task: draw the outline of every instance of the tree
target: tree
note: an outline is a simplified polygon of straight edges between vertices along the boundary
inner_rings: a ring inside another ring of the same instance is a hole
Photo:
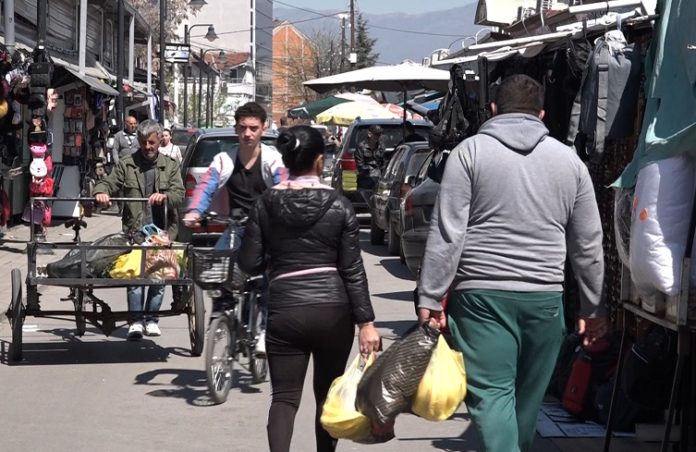
[[[374,52],[374,46],[376,42],[376,39],[370,38],[368,32],[368,22],[361,13],[357,16],[355,47],[355,51],[357,54],[357,62],[355,66],[357,68],[362,68],[374,66],[378,59],[379,54]]]
[[[129,0],[129,2],[138,12],[152,28],[152,38],[154,43],[158,43],[160,34],[159,25],[159,1],[167,1],[167,16],[165,22],[165,41],[170,42],[176,36],[176,32],[180,24],[187,19],[190,15],[195,14],[197,10],[189,6],[189,0]],[[158,70],[159,66],[159,58],[156,53],[153,57],[153,70]],[[140,49],[139,56],[143,57],[145,53],[145,49]]]

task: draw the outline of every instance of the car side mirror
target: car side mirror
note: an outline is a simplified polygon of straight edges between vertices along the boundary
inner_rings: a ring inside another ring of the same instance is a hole
[[[414,186],[416,178],[414,175],[407,175],[404,180],[404,184],[411,186]]]

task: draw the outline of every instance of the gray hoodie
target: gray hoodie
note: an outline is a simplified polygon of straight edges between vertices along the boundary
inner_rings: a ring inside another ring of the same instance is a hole
[[[421,270],[419,289],[419,306],[440,311],[440,301],[448,289],[486,289],[527,292],[546,291],[562,291],[565,259],[567,254],[578,279],[581,299],[581,316],[593,317],[603,314],[604,307],[600,303],[604,272],[601,223],[592,182],[586,167],[573,150],[550,137],[544,124],[534,115],[512,113],[497,116],[484,123],[477,134],[458,145],[448,158],[437,202],[434,209]]]

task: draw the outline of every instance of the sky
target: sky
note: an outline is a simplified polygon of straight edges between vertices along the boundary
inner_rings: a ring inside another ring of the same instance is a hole
[[[372,14],[379,14],[396,12],[413,13],[415,14],[429,11],[444,10],[460,6],[464,3],[469,3],[461,0],[437,0],[433,1],[417,0],[356,0],[356,7],[361,11]],[[319,10],[349,9],[349,0],[284,0],[280,1],[276,0],[273,4],[279,7],[287,7],[283,3],[298,7]]]

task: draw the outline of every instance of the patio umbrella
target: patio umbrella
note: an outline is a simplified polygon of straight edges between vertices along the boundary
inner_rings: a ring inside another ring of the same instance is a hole
[[[345,87],[385,91],[402,91],[405,99],[407,90],[428,89],[443,92],[447,92],[450,75],[448,71],[426,67],[413,63],[403,63],[397,65],[375,66],[316,79],[304,82],[304,85],[320,93],[326,92],[336,88]],[[405,108],[403,118],[405,124],[406,119]]]
[[[334,96],[330,96],[323,99],[313,102],[306,103],[302,105],[288,110],[288,116],[295,117],[311,118],[333,106],[352,101],[350,99]]]
[[[381,105],[364,102],[350,102],[337,105],[323,112],[316,116],[316,121],[320,124],[331,124],[343,126],[349,126],[355,119],[359,117],[363,119],[382,118],[398,118],[401,116],[388,110]]]

